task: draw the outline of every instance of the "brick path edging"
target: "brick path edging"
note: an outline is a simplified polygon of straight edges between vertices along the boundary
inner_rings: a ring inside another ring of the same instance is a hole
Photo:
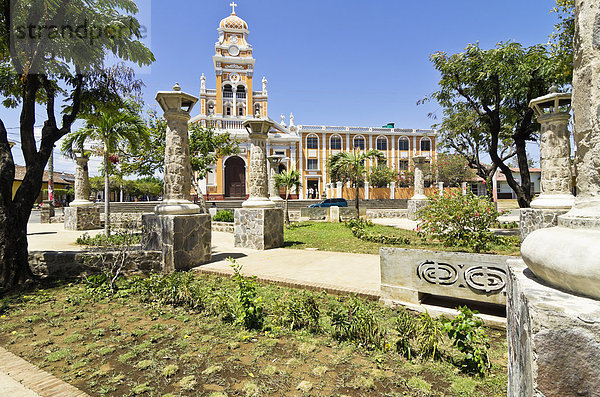
[[[272,283],[283,286],[288,287],[311,290],[319,292],[323,291],[335,295],[356,295],[361,298],[374,301],[380,301],[380,293],[377,291],[367,289],[347,288],[321,283],[302,282],[293,279],[263,276],[256,276],[256,280],[262,283]],[[230,277],[233,275],[233,271],[197,267],[197,268],[192,269],[201,273]]]
[[[89,397],[89,395],[56,377],[8,351],[0,346],[0,371],[4,372],[27,388],[43,397]]]

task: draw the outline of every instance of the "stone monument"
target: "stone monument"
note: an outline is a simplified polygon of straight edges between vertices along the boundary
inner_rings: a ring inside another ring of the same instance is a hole
[[[280,194],[280,190],[276,183],[276,176],[279,172],[279,166],[282,162],[286,156],[280,155],[273,155],[268,157],[270,167],[269,190],[269,196],[270,200],[281,205],[283,201]]]
[[[177,83],[172,91],[162,91],[157,93],[156,99],[163,110],[167,125],[165,156],[164,195],[163,202],[155,207],[154,214],[143,214],[143,228],[149,235],[144,244],[145,249],[163,251],[163,271],[167,273],[179,270],[187,270],[207,262],[211,259],[211,218],[209,214],[200,214],[200,207],[189,200],[191,188],[191,167],[189,149],[188,122],[190,118],[190,112],[199,99],[182,91]]]
[[[64,226],[65,230],[92,230],[101,228],[100,209],[94,206],[93,202],[89,200],[90,192],[88,164],[89,158],[83,155],[76,157],[75,178],[75,198],[64,211]]]
[[[509,262],[509,273],[507,291],[508,314],[507,327],[509,350],[509,396],[597,396],[600,389],[600,148],[600,120],[597,113],[600,106],[600,51],[597,29],[600,19],[600,11],[596,1],[576,0],[575,5],[574,76],[573,87],[574,132],[577,155],[575,160],[578,172],[577,179],[578,192],[573,208],[567,213],[558,217],[558,226],[535,230],[523,242],[521,252],[524,261]]]
[[[242,209],[235,210],[234,221],[234,246],[262,250],[280,247],[283,245],[283,237],[284,217],[283,210],[268,198],[268,180],[266,148],[267,135],[274,123],[268,119],[254,118],[244,122],[244,126],[248,132],[251,143],[249,173],[249,198],[242,205]]]
[[[532,201],[531,208],[521,210],[520,217],[521,240],[525,239],[534,230],[558,225],[558,216],[565,214],[572,208],[575,199],[572,193],[571,153],[570,134],[568,127],[571,107],[571,93],[559,93],[557,87],[553,87],[548,95],[532,100],[529,106],[535,111],[538,121],[541,125],[540,159],[541,167],[541,195]]]
[[[413,160],[415,168],[414,171],[414,195],[408,202],[408,219],[413,220],[418,220],[418,211],[427,205],[428,199],[425,195],[424,180],[424,174],[423,169],[426,162],[426,156],[414,156]]]

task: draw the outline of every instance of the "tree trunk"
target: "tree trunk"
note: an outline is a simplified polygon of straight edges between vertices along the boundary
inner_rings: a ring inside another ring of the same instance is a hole
[[[355,183],[355,195],[356,201],[355,205],[357,213],[357,218],[360,218],[359,203],[359,186],[358,179]]]
[[[110,189],[109,166],[109,161],[110,163],[108,152],[105,151],[104,162],[105,183],[104,190],[104,202],[105,224],[105,234],[108,238],[110,235]]]
[[[285,220],[286,228],[288,228],[289,230],[290,224],[289,214],[288,207],[288,202],[290,189],[286,187],[285,209]]]
[[[28,217],[20,216],[14,214],[14,209],[4,207],[0,209],[0,258],[2,262],[2,266],[0,266],[0,294],[6,292],[13,290],[33,279],[33,275],[30,269],[28,258],[27,227],[27,223]]]

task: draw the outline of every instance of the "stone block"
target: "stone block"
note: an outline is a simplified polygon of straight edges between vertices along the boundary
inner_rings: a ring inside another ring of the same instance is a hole
[[[329,222],[338,223],[340,222],[340,207],[335,206],[329,208]]]
[[[211,218],[209,214],[180,215],[166,215],[144,214],[142,218],[143,228],[145,235],[143,246],[145,250],[158,250],[163,252],[163,272],[168,273],[176,271],[185,271],[210,261],[211,257]]]
[[[428,204],[428,200],[414,200],[410,199],[412,200],[408,200],[408,219],[414,221],[419,220],[418,213],[419,210],[427,206]]]
[[[541,209],[525,208],[520,210],[520,237],[522,242],[529,234],[536,230],[546,228],[558,226],[558,216],[565,214],[570,210],[562,209]]]
[[[508,396],[543,396],[548,397],[581,396],[597,396],[600,388],[600,301],[574,295],[549,287],[530,271],[522,260],[513,260],[508,263],[509,271],[507,290],[507,330],[509,359],[508,363],[509,373]]]
[[[40,222],[43,224],[47,224],[51,223],[51,219],[55,216],[55,209],[53,205],[49,202],[45,201],[44,202],[41,207],[40,211],[41,215],[40,214],[41,218]]]
[[[282,247],[284,242],[284,214],[282,209],[278,208],[267,208],[263,209],[259,208],[252,209],[248,208],[236,209],[235,213],[234,228],[234,247],[249,248],[259,250],[265,250],[275,248]]]
[[[64,209],[64,226],[65,230],[79,231],[100,229],[102,228],[100,216],[100,209],[95,207],[68,207]]]
[[[433,251],[393,248],[380,248],[381,291],[382,299],[388,301],[402,301],[416,304],[423,293],[504,305],[506,302],[506,261],[514,257],[496,255]]]

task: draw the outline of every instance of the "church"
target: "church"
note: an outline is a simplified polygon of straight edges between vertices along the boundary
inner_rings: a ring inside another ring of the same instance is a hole
[[[253,48],[249,40],[249,30],[247,22],[235,14],[236,3],[231,3],[232,13],[221,21],[218,28],[219,37],[215,45],[213,60],[216,82],[216,89],[207,89],[205,74],[201,75],[201,88],[199,97],[200,114],[191,119],[189,123],[198,123],[206,127],[213,127],[218,132],[227,132],[240,143],[240,153],[235,156],[220,158],[208,177],[199,184],[208,200],[243,199],[247,198],[248,164],[250,145],[248,134],[242,125],[244,120],[255,117],[269,118],[268,97],[268,81],[265,76],[254,85],[255,60],[253,56]],[[418,155],[428,156],[430,162],[436,158],[436,131],[429,129],[415,129],[397,128],[391,123],[383,127],[296,125],[294,116],[290,113],[288,125],[285,121],[285,116],[281,115],[279,122],[275,122],[267,141],[267,156],[274,155],[286,156],[278,170],[296,169],[300,171],[303,186],[292,198],[322,198],[328,184],[334,182],[329,179],[327,169],[327,158],[341,151],[366,150],[375,149],[384,153],[389,167],[395,170],[409,170],[411,157]],[[314,193],[309,197],[309,191]]]

